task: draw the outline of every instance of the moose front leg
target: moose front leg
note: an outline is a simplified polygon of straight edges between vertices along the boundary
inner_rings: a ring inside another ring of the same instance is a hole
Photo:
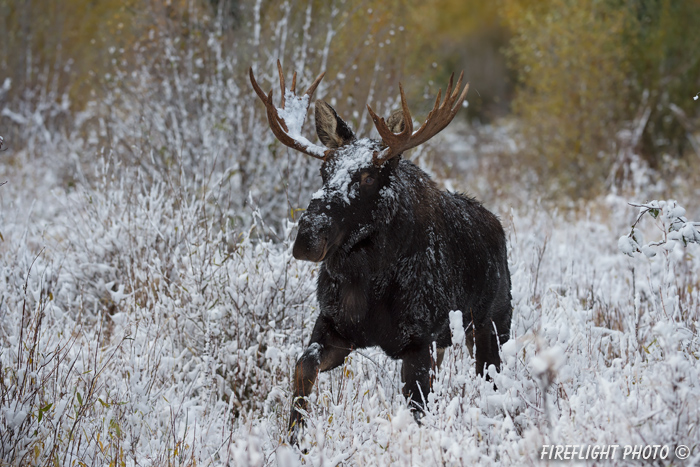
[[[443,359],[445,350],[444,348],[437,348],[436,356],[432,354],[429,347],[406,352],[402,355],[402,365],[401,378],[404,385],[402,393],[410,402],[411,409],[414,413],[414,417],[419,424],[424,410],[424,399],[427,399],[428,394],[431,390],[433,381],[439,369]]]
[[[401,357],[402,361],[402,367],[401,378],[404,385],[402,391],[405,398],[409,400],[410,407],[414,414],[415,419],[419,423],[424,410],[424,400],[427,400],[430,389],[431,378],[430,373],[431,368],[434,364],[431,357],[430,347],[426,346],[404,352]]]
[[[342,365],[346,357],[352,350],[350,343],[337,334],[323,318],[319,317],[315,325],[310,344],[296,363],[293,385],[293,398],[288,428],[290,433],[290,444],[296,445],[298,441],[298,434],[303,422],[302,411],[305,411],[307,406],[306,397],[311,393],[319,371],[327,371]]]
[[[476,371],[479,376],[483,376],[485,372],[487,380],[491,380],[488,374],[488,366],[492,364],[495,366],[497,371],[500,371],[500,357],[497,336],[490,321],[475,330],[476,352]]]

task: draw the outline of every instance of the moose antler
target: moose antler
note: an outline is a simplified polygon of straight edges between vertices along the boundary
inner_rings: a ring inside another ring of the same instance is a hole
[[[297,96],[295,92],[296,86],[296,71],[293,75],[291,88],[288,94],[285,88],[285,82],[281,64],[278,59],[277,64],[280,82],[281,94],[281,106],[278,110],[272,102],[272,90],[266,95],[256,81],[251,67],[249,71],[250,78],[253,88],[266,107],[268,122],[273,133],[280,142],[289,147],[316,158],[324,160],[328,152],[325,148],[314,144],[300,134],[307,113],[311,98],[326,72],[321,73],[302,96]],[[285,107],[288,102],[290,106]]]
[[[374,155],[374,164],[379,167],[388,160],[398,156],[407,150],[416,147],[430,139],[445,128],[453,119],[465,99],[469,86],[468,82],[458,97],[464,73],[462,72],[453,93],[453,83],[454,73],[451,75],[445,95],[445,100],[441,103],[441,90],[439,90],[434,106],[421,127],[414,134],[411,114],[401,84],[399,85],[404,123],[404,128],[402,132],[397,134],[393,133],[383,118],[378,117],[368,104],[368,110],[383,141],[388,147],[382,151]]]

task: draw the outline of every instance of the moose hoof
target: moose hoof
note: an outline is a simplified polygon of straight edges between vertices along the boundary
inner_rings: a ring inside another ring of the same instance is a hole
[[[422,419],[425,415],[423,409],[413,408],[412,410],[414,419],[419,426],[422,426]]]
[[[300,425],[296,424],[289,430],[289,444],[292,446],[298,446],[299,426]]]

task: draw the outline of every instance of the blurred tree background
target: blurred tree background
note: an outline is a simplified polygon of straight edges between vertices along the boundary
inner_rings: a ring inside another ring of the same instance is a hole
[[[527,148],[524,156],[543,178],[573,196],[587,196],[599,192],[605,180],[621,175],[610,171],[625,166],[631,153],[639,154],[654,168],[660,169],[665,160],[697,164],[700,153],[696,143],[697,119],[700,108],[691,100],[700,81],[700,2],[663,0],[546,0],[542,1],[503,0],[503,17],[513,37],[506,51],[512,67],[518,74],[518,89],[512,103],[513,111],[521,118]]]
[[[203,81],[223,71],[214,54],[234,56],[232,69],[224,70],[244,88],[249,64],[264,63],[274,54],[306,70],[328,70],[319,96],[328,100],[362,132],[372,128],[364,104],[395,106],[398,80],[405,82],[415,117],[420,120],[439,86],[443,87],[451,71],[464,69],[471,86],[467,116],[472,122],[498,124],[506,119],[516,121],[523,149],[516,164],[532,169],[550,194],[589,197],[623,178],[632,153],[662,173],[670,160],[676,168],[696,166],[700,152],[697,141],[700,106],[692,98],[700,89],[700,0],[494,0],[393,0],[385,2],[300,0],[246,2],[231,0],[0,0],[0,124],[8,142],[13,121],[3,109],[16,108],[18,103],[54,99],[68,110],[55,118],[56,129],[114,88],[128,90],[144,69],[155,71],[151,77],[164,76],[176,69]],[[260,70],[267,88],[275,70]]]

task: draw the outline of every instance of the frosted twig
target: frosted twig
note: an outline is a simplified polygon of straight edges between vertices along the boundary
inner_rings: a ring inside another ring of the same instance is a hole
[[[24,321],[26,313],[26,302],[27,290],[32,268],[39,257],[44,252],[45,248],[42,248],[41,250],[34,258],[28,269],[23,289],[24,297],[22,304],[22,319],[20,322],[20,333],[18,342],[17,363],[17,370],[18,372],[22,365],[22,355],[23,333],[25,325]]]
[[[673,244],[668,243],[673,240],[686,246],[690,243],[700,243],[700,233],[696,228],[700,223],[687,220],[685,216],[686,210],[674,200],[654,200],[647,203],[627,203],[630,205],[639,208],[639,213],[632,225],[629,234],[618,239],[618,248],[625,254],[633,257],[633,253],[642,252],[650,258],[656,255],[653,247],[666,246],[667,249],[673,249]],[[662,233],[662,239],[642,245],[642,240],[635,230],[641,220],[647,213],[657,221],[657,225]]]

